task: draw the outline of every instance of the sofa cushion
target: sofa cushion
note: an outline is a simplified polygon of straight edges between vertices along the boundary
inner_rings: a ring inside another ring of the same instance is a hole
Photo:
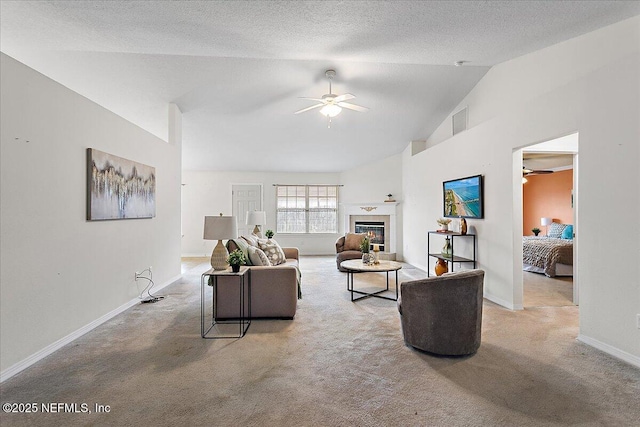
[[[350,250],[356,250],[356,251],[360,250],[360,245],[366,235],[364,234],[347,233],[345,237],[344,249],[345,251]]]
[[[264,252],[271,263],[271,265],[278,265],[284,263],[286,259],[284,252],[280,246],[276,241],[271,239],[267,240],[260,239],[258,242],[260,249]]]
[[[257,266],[271,266],[271,262],[265,253],[260,249],[253,246],[248,246],[248,250],[249,258],[251,261],[252,265]]]

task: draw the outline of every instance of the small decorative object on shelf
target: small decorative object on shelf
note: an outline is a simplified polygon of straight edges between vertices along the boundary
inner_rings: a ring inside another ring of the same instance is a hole
[[[384,201],[387,202],[395,202],[394,198],[393,200],[392,198],[392,194],[388,194],[387,196],[388,198]]]
[[[472,233],[462,234],[456,232],[448,231],[444,232],[440,230],[435,230],[427,232],[427,239],[428,257],[436,259],[437,264],[439,259],[446,264],[447,269],[453,272],[458,268],[462,268],[462,264],[472,264],[473,268],[477,268],[476,253],[476,235]],[[445,245],[441,249],[431,252],[431,236],[439,236],[437,239],[445,238]],[[460,247],[457,243],[454,250],[454,241],[467,242]],[[427,271],[427,277],[434,271],[429,268]],[[461,256],[463,254],[466,256]]]
[[[241,251],[237,249],[233,251],[229,255],[227,259],[227,262],[231,265],[232,271],[236,273],[239,272],[240,266],[245,264],[246,260],[242,251]]]
[[[441,218],[437,220],[437,222],[441,227],[439,231],[446,231],[448,230],[448,226],[451,221],[451,219],[447,218]]]
[[[444,256],[451,257],[452,253],[451,241],[448,235],[446,238],[445,244],[442,249],[442,255]]]
[[[271,239],[274,235],[274,234],[273,230],[269,229],[267,230],[266,230],[265,234],[268,239]]]
[[[466,235],[467,233],[467,223],[465,218],[460,218],[460,234],[462,235]]]
[[[537,235],[539,234],[541,230],[538,228],[536,227],[531,230],[534,234],[535,236],[539,236]]]
[[[442,259],[437,259],[435,267],[435,272],[436,276],[440,276],[443,274],[448,272],[448,267],[446,262]]]

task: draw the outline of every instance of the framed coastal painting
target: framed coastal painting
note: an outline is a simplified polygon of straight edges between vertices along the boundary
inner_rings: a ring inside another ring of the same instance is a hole
[[[149,166],[106,153],[92,148],[87,148],[87,220],[106,220],[144,218],[151,218],[155,216],[156,180],[154,167]]]
[[[444,217],[462,218],[474,218],[478,219],[483,218],[483,179],[482,175],[477,175],[443,182],[443,195]]]

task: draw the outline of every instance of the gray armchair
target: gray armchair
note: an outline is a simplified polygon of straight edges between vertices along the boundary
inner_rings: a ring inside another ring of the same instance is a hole
[[[398,304],[405,344],[418,349],[440,355],[466,355],[475,353],[481,344],[481,335],[484,270],[461,270],[463,271],[401,283]]]
[[[359,248],[361,242],[364,237],[364,234],[358,234],[348,233],[344,236],[341,236],[336,242],[335,246],[336,248],[336,261],[338,270],[342,272],[347,272],[348,270],[341,268],[340,264],[345,260],[358,259],[362,259],[362,253]]]

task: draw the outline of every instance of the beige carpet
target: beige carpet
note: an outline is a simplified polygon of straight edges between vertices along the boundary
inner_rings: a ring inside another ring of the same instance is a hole
[[[523,298],[523,303],[524,307],[552,307],[573,306],[573,277],[557,277],[551,278],[539,273],[527,272],[523,271],[523,283],[524,287]]]
[[[577,307],[544,307],[512,312],[486,301],[484,311],[482,345],[474,357],[442,358],[421,353],[404,346],[395,302],[373,299],[350,303],[344,274],[336,271],[334,257],[304,257],[301,261],[303,276],[303,295],[296,318],[291,321],[254,321],[245,337],[238,340],[202,340],[199,335],[199,274],[207,268],[207,260],[189,260],[183,280],[162,291],[168,297],[159,303],[139,305],[127,311],[1,385],[1,402],[54,402],[110,405],[110,413],[1,414],[1,425],[203,425],[226,426],[522,426],[561,425],[633,426],[640,422],[640,371],[575,340],[578,330]],[[383,274],[357,274],[355,287],[381,285]],[[419,269],[403,268],[400,279],[423,277]]]

